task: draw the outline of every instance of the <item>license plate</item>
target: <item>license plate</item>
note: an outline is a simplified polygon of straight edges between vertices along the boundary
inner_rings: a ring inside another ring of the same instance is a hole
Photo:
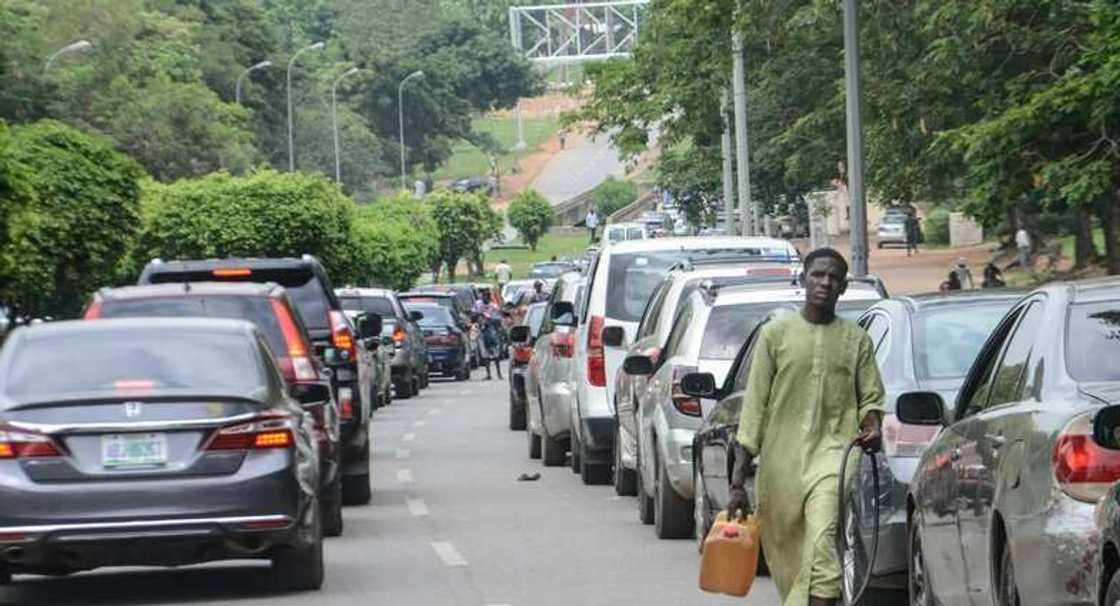
[[[102,465],[106,467],[121,467],[134,466],[161,465],[167,463],[167,442],[166,435],[162,433],[150,433],[146,434],[115,434],[102,436]]]

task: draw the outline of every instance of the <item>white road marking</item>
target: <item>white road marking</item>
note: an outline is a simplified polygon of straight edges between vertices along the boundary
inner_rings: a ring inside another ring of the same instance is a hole
[[[397,478],[399,482],[405,483],[409,483],[413,482],[413,478],[411,470],[406,469],[402,469],[397,471]]]
[[[396,459],[405,459],[409,458],[410,454],[410,450],[402,448],[398,448],[396,451]]]
[[[423,516],[427,516],[430,514],[428,507],[423,500],[415,499],[406,500],[408,509],[411,515],[419,517]]]
[[[457,550],[451,542],[431,542],[432,547],[445,566],[454,567],[469,565],[467,561]]]
[[[415,438],[415,434],[413,433],[407,433],[402,436],[402,442],[410,442],[414,440]]]
[[[426,421],[422,419],[418,420],[413,423],[413,426],[420,427],[426,425]]]

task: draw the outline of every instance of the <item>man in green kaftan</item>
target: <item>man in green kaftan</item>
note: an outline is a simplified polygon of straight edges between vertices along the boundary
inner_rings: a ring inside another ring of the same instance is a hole
[[[743,488],[754,456],[759,460],[756,489],[763,550],[784,606],[822,606],[835,604],[840,596],[840,567],[835,546],[838,511],[838,475],[843,453],[854,438],[866,448],[878,450],[881,440],[880,428],[884,391],[869,337],[856,323],[835,316],[836,302],[847,286],[847,262],[833,249],[819,249],[806,257],[804,280],[806,301],[801,313],[783,315],[764,326],[755,347],[742,407],[729,510],[733,513],[749,506]]]

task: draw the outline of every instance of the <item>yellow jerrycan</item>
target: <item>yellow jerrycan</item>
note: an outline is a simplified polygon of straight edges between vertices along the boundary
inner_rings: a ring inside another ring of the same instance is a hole
[[[747,596],[755,578],[761,548],[760,539],[760,525],[755,516],[751,515],[743,519],[729,520],[726,512],[720,512],[704,542],[700,575],[700,588],[706,592],[725,594],[738,597]]]

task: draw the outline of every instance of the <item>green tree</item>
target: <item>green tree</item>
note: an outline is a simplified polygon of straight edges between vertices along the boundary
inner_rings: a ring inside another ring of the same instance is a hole
[[[104,138],[86,134],[54,121],[42,121],[34,124],[15,128],[3,163],[26,166],[26,185],[34,194],[25,212],[15,215],[10,226],[11,239],[0,256],[11,260],[0,282],[0,297],[24,314],[68,317],[77,313],[88,294],[96,288],[113,282],[119,262],[132,243],[139,223],[139,184],[144,172],[135,162],[114,150],[110,142]]]
[[[433,217],[439,227],[439,259],[446,266],[450,280],[454,280],[458,263],[464,258],[475,264],[477,270],[481,260],[483,244],[491,239],[500,237],[502,225],[501,217],[497,212],[490,208],[488,200],[482,195],[469,193],[457,193],[445,190],[439,190],[427,196],[426,202],[431,205]]]
[[[637,200],[638,196],[638,188],[632,182],[610,176],[594,189],[594,203],[599,214],[605,218]]]
[[[398,290],[408,290],[414,285],[419,276],[430,268],[432,260],[439,255],[439,229],[432,215],[432,207],[418,202],[406,194],[391,198],[381,199],[371,204],[360,206],[356,217],[354,237],[358,255],[356,272],[360,282],[388,287]]]
[[[678,145],[663,151],[657,166],[656,181],[659,187],[670,194],[680,205],[690,224],[699,225],[709,222],[722,193],[721,166],[720,149],[711,147],[697,147],[689,145]]]
[[[552,226],[554,219],[554,213],[551,205],[545,197],[535,190],[529,189],[520,192],[514,197],[507,210],[507,214],[510,225],[518,231],[523,241],[527,243],[532,251],[536,251],[538,241],[548,230]]]

